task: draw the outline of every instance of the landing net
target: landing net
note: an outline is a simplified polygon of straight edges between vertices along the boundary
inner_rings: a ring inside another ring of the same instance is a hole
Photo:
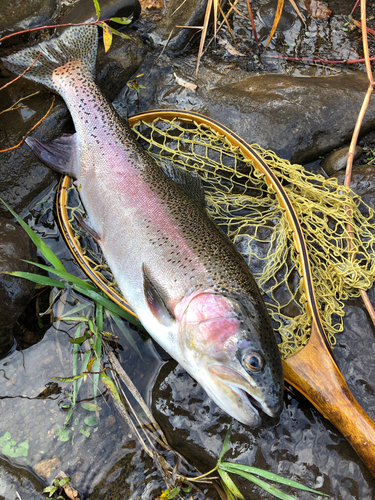
[[[232,145],[229,137],[219,134],[205,124],[177,119],[167,120],[159,118],[149,123],[140,121],[133,126],[138,142],[159,162],[172,162],[189,171],[195,171],[200,175],[206,196],[208,212],[229,236],[248,264],[262,293],[277,335],[281,354],[284,359],[299,351],[308,342],[311,326],[311,319],[308,309],[301,272],[300,258],[291,227],[272,186],[267,183],[264,175],[255,169],[252,160],[246,159],[240,149]],[[298,216],[308,248],[314,286],[321,319],[330,343],[335,344],[337,334],[343,330],[344,300],[359,296],[359,289],[369,290],[375,280],[375,222],[374,211],[349,189],[337,184],[337,180],[309,173],[303,167],[278,158],[272,151],[267,151],[256,145],[251,145],[253,149],[260,155],[281,182]],[[105,284],[121,295],[99,248],[75,221],[74,212],[85,214],[74,186],[71,182],[67,204],[69,223],[90,266]]]

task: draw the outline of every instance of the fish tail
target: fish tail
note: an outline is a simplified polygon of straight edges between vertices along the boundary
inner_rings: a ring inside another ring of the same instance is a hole
[[[16,74],[20,74],[27,70],[24,77],[46,86],[52,90],[58,91],[56,84],[52,77],[54,71],[58,68],[72,61],[82,61],[94,77],[98,38],[97,26],[92,25],[70,27],[60,37],[42,42],[34,47],[28,48],[2,59],[5,67]]]

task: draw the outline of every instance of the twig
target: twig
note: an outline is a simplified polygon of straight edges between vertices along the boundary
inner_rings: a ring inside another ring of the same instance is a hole
[[[72,23],[49,25],[42,26],[40,27],[30,28],[7,35],[1,38],[0,37],[0,42],[3,42],[5,40],[14,36],[22,34],[36,31],[44,29],[51,29],[61,27],[76,26],[93,25],[97,25],[97,24],[109,22],[111,20],[109,17],[108,19],[102,20],[97,19],[96,21],[83,23]]]
[[[30,133],[46,118],[52,109],[54,105],[55,101],[55,96],[53,96],[53,100],[51,105],[50,107],[44,116],[29,130],[18,144],[9,148],[2,150],[0,150],[0,153],[6,152],[17,148],[22,144]]]
[[[8,108],[0,112],[0,115],[7,112],[17,110],[27,106],[22,106],[16,107],[18,103],[19,103],[34,96],[39,94],[41,92],[39,91],[33,93],[19,99],[11,106]]]
[[[41,51],[36,58],[34,60],[22,73],[0,88],[0,91],[4,89],[23,76],[37,61],[41,55]]]
[[[253,16],[251,7],[250,2],[249,0],[246,0],[248,11],[251,22],[253,32],[254,36],[258,49],[259,53],[260,51],[260,46],[258,37]]]
[[[367,110],[370,98],[373,91],[374,83],[371,68],[368,48],[368,44],[366,24],[366,0],[361,0],[361,22],[363,46],[367,73],[369,84],[355,127],[352,137],[348,155],[344,185],[350,188],[352,167],[354,156],[354,152],[360,130],[366,110]],[[375,325],[375,312],[367,295],[366,291],[361,289],[360,294],[362,298],[374,325]],[[353,229],[350,223],[348,223],[347,227],[349,235],[349,245],[352,250],[355,248],[352,240],[353,236]],[[352,215],[348,206],[345,206],[350,221]],[[354,254],[353,259],[357,256]]]

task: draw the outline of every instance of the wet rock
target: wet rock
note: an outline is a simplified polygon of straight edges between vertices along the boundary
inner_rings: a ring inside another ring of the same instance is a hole
[[[51,458],[53,459],[49,459],[43,460],[35,465],[33,468],[34,471],[37,475],[47,479],[61,467],[61,463],[60,459],[56,458]]]
[[[101,0],[99,3],[101,12],[100,19],[103,20],[113,17],[128,17],[133,14],[133,22],[139,17],[141,10],[139,0]],[[93,1],[91,0],[79,0],[73,4],[71,8],[59,19],[59,24],[72,23],[79,23],[96,20],[97,17]]]
[[[0,196],[13,208],[19,213],[53,182],[57,181],[58,175],[39,161],[29,147],[24,143],[16,148],[0,154]],[[16,82],[3,91],[2,98],[2,109],[7,109],[19,99],[38,91],[38,95],[25,100],[13,111],[9,111],[0,115],[0,150],[11,148],[18,144],[29,130],[41,119],[48,110],[54,98],[51,93],[46,94],[41,87],[23,79]],[[70,121],[70,116],[61,98],[56,97],[55,105],[50,113],[31,134],[38,139],[53,139],[65,131],[72,131],[66,127]],[[8,217],[8,213],[3,204],[0,208],[0,216]]]
[[[97,80],[99,85],[103,92],[109,100],[113,100],[133,74],[136,74],[137,70],[142,63],[146,55],[146,48],[136,33],[129,33],[131,39],[129,40],[114,36],[110,50],[106,54],[104,50],[104,45],[100,43],[98,51],[96,71],[97,71]]]
[[[2,1],[0,4],[0,37],[7,33],[10,33],[38,26],[49,25],[54,23],[59,12],[60,2],[59,0],[14,0],[10,1]]]
[[[25,468],[12,465],[0,457],[0,498],[7,499],[12,499],[20,498],[24,500],[45,500],[45,495],[43,495],[43,490],[45,486],[42,482],[27,469]]]
[[[146,74],[141,83],[146,86],[146,91],[141,92],[139,106],[135,96],[124,90],[116,100],[116,106],[129,108],[129,114],[139,111],[158,108],[180,108],[204,114],[222,123],[237,133],[249,143],[259,143],[263,148],[274,150],[279,157],[303,164],[310,162],[340,146],[349,142],[368,84],[365,73],[359,71],[336,76],[308,78],[274,74],[250,74],[239,69],[228,69],[225,64],[211,62],[206,59],[202,61],[198,77],[195,77],[196,58],[188,57],[180,57],[178,62],[165,58],[151,68],[153,60],[148,57],[138,71]],[[375,101],[370,104],[365,116],[362,131],[363,135],[375,127]],[[193,91],[178,84],[175,75],[184,77],[197,85],[197,90]]]
[[[332,176],[334,173],[346,168],[348,155],[350,147],[344,147],[331,153],[324,158],[320,165],[328,176]],[[355,148],[353,161],[357,160],[361,155],[363,151],[362,147],[357,145]]]
[[[352,168],[351,182],[350,187],[357,195],[361,196],[362,200],[368,205],[375,210],[375,165],[359,165]],[[345,178],[345,172],[339,172],[332,176],[332,178],[336,178],[339,184],[344,184]]]
[[[0,301],[3,312],[0,317],[0,357],[4,357],[14,344],[13,332],[14,326],[17,320],[24,310],[28,302],[34,294],[35,284],[22,278],[17,278],[4,274],[0,274]],[[36,254],[35,248],[30,239],[22,228],[11,221],[0,218],[0,271],[16,271],[35,272],[35,268],[20,259],[33,260]]]
[[[166,7],[163,13],[163,17],[155,30],[150,33],[150,38],[155,45],[164,45],[172,32],[172,36],[168,44],[168,49],[177,52],[182,51],[197,34],[197,30],[193,29],[186,29],[176,28],[176,26],[202,26],[207,5],[207,0],[197,0],[182,2],[179,0],[171,0],[166,3]]]

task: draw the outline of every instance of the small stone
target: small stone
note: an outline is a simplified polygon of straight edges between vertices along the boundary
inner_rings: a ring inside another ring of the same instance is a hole
[[[334,173],[346,168],[347,160],[349,151],[349,147],[344,147],[335,151],[324,158],[320,165],[329,177],[334,174]],[[354,153],[354,161],[358,159],[361,155],[363,151],[363,147],[356,145]]]
[[[53,473],[58,469],[61,467],[61,463],[60,459],[56,458],[51,458],[53,459],[49,459],[43,460],[34,466],[34,472],[39,476],[43,478],[48,479],[51,475]]]
[[[108,428],[112,426],[116,423],[116,420],[114,416],[113,415],[109,415],[106,419],[105,422],[105,427]]]

